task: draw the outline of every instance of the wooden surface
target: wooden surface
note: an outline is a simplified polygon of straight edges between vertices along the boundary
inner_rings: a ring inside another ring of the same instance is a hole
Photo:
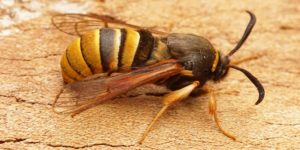
[[[28,2],[0,2],[0,91],[0,149],[137,149],[246,149],[300,149],[300,143],[300,60],[300,2],[296,0],[280,0],[216,1],[195,0],[183,1],[161,1],[135,0],[119,1],[115,0],[103,2],[88,2],[69,0],[61,1],[40,1]],[[193,33],[207,37],[217,49],[225,53],[232,49],[242,33],[250,18],[243,10],[250,10],[257,15],[257,24],[246,43],[233,59],[237,59],[251,55],[264,54],[260,58],[238,65],[253,73],[262,83],[266,90],[265,100],[258,106],[253,105],[257,98],[257,91],[247,78],[239,72],[231,70],[227,78],[219,83],[210,83],[216,90],[220,119],[224,128],[236,136],[238,140],[234,142],[220,133],[208,113],[208,95],[188,99],[172,108],[163,116],[150,133],[143,145],[138,145],[137,141],[154,116],[161,107],[161,97],[154,94],[161,91],[155,85],[137,89],[135,96],[120,98],[89,110],[74,118],[53,113],[51,109],[51,104],[55,96],[63,85],[59,65],[60,56],[70,41],[74,38],[51,28],[49,12],[57,11],[62,12],[92,12],[116,16],[131,23],[143,26],[155,26],[162,29],[170,28],[172,32]]]

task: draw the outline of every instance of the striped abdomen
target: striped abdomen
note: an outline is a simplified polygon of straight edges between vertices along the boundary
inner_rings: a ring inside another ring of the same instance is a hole
[[[96,73],[111,72],[122,71],[131,69],[131,67],[142,66],[146,64],[150,64],[169,57],[167,53],[165,44],[161,42],[158,38],[153,37],[151,33],[145,30],[141,30],[137,31],[130,29],[124,29],[102,28],[86,33],[72,42],[68,47],[61,60],[61,65],[64,81],[68,83],[73,82],[77,80],[81,80],[86,77]]]

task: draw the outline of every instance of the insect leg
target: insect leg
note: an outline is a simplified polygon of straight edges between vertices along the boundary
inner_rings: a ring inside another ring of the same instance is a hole
[[[181,75],[189,77],[193,77],[192,71],[190,70],[182,70],[180,73]],[[165,84],[168,79],[169,79],[171,78],[166,78],[164,79],[159,81],[155,84]],[[172,84],[175,84],[179,78],[176,80],[177,79],[170,81],[173,82],[169,84],[171,85]],[[189,82],[190,84],[190,81]]]
[[[56,111],[55,106],[56,108],[56,104],[60,96],[63,92],[64,89],[62,87],[57,95],[56,95],[52,105],[52,108],[53,112],[54,112],[58,114],[61,112]]]
[[[185,76],[193,77],[193,74],[191,70],[183,70],[182,69],[181,74]]]
[[[108,22],[104,22],[104,27],[107,28],[108,28]]]
[[[164,95],[163,101],[163,105],[164,105],[160,111],[159,111],[150,124],[144,132],[140,140],[139,139],[139,144],[142,144],[148,133],[149,133],[153,126],[166,110],[172,105],[176,102],[178,102],[184,99],[189,96],[192,91],[197,87],[200,85],[199,81],[195,81],[191,84],[186,86],[181,89],[174,91],[170,93],[165,96]]]
[[[207,89],[210,95],[209,106],[209,112],[212,116],[213,115],[214,120],[217,126],[222,133],[226,136],[232,139],[232,140],[236,140],[236,138],[232,135],[227,132],[221,127],[217,114],[217,107],[216,100],[214,94],[212,90],[208,88],[209,89]]]

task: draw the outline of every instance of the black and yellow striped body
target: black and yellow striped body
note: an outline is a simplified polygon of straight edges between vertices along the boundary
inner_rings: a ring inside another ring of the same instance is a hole
[[[170,58],[167,48],[166,44],[160,41],[160,38],[154,37],[151,33],[146,30],[140,30],[138,31],[130,29],[122,29],[106,28],[102,28],[88,32],[84,34],[80,37],[74,40],[68,47],[61,60],[61,65],[63,77],[65,82],[69,83],[80,80],[93,74],[110,72],[124,71],[128,71],[133,67],[137,67],[155,63],[161,60],[165,59]]]

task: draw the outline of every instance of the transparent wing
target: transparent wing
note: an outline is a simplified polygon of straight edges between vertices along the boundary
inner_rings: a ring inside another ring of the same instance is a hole
[[[177,74],[180,74],[182,70],[182,66],[174,60],[167,60],[162,62],[133,71],[132,72],[119,74],[115,76],[109,77],[94,77],[66,85],[57,96],[53,104],[55,112],[69,113],[73,116],[81,112],[98,105],[104,102],[115,98],[120,95],[124,94],[130,90],[145,84],[149,83],[153,83],[158,80],[165,79]]]
[[[62,110],[67,109],[78,107],[84,104],[89,100],[94,98],[101,97],[101,94],[107,93],[108,85],[109,81],[114,79],[115,77],[109,78],[111,77],[98,76],[100,77],[91,77],[87,79],[69,84],[65,85],[62,90],[61,90],[54,103],[54,105],[58,107]]]
[[[150,27],[149,28],[141,27],[136,25],[130,24],[126,22],[111,16],[107,15],[100,15],[92,13],[86,14],[68,13],[70,14],[54,14],[52,18],[52,23],[54,27],[61,31],[70,35],[74,35],[78,36],[88,31],[105,27],[127,28],[132,28],[137,30],[141,29],[145,29],[155,34],[164,35],[168,34],[166,32],[158,31]]]

